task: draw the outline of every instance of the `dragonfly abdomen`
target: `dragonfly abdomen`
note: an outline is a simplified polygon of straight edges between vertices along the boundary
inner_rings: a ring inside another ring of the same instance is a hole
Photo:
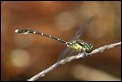
[[[43,36],[48,37],[61,42],[64,43],[65,43],[67,42],[63,40],[50,35],[48,35],[44,33],[36,31],[25,29],[19,29],[15,30],[16,33],[27,34],[31,33],[32,34],[42,35]]]

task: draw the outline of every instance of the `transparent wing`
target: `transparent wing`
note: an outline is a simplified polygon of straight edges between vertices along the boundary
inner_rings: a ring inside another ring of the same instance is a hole
[[[69,55],[65,57],[69,57],[74,55],[76,55],[81,52],[73,50],[68,54]]]
[[[76,51],[72,50],[72,49],[67,47],[61,54],[58,59],[57,62],[60,61],[60,60],[65,58],[68,57],[75,55],[76,55],[80,52]]]
[[[92,16],[85,24],[81,25],[81,26],[78,30],[78,32],[77,30],[74,36],[73,40],[76,39],[78,39],[80,36],[81,38],[81,36],[86,28],[96,19],[96,16]]]
[[[86,28],[87,28],[89,24],[95,20],[95,16],[91,17],[84,25],[83,24],[81,28],[79,28],[79,29],[75,34],[72,40],[78,39],[80,36],[81,38],[81,36]],[[80,52],[75,51],[70,48],[67,47],[61,54],[58,58],[57,62],[64,58],[74,55],[78,54]]]
[[[65,49],[60,55],[58,58],[57,62],[66,57],[72,50],[72,49],[67,47],[66,49],[65,47]]]

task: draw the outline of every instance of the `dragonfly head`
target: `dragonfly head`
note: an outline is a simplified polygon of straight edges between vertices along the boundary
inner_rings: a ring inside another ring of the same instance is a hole
[[[88,53],[92,52],[93,48],[93,45],[89,42],[84,44],[86,45],[83,47],[85,47],[85,51]]]

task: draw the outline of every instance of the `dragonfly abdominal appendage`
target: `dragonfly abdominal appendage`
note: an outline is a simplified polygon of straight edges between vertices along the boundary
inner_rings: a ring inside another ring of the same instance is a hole
[[[32,33],[32,32],[26,29],[23,29],[19,30],[21,29],[16,29],[15,32],[18,33],[25,34]],[[34,33],[34,32],[33,31],[33,33]]]
[[[18,29],[17,30],[16,28],[15,33],[18,33]]]

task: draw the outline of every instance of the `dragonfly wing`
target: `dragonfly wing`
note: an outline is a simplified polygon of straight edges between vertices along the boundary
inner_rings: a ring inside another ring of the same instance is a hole
[[[60,55],[58,58],[57,62],[64,58],[68,56],[72,50],[71,48],[67,47]]]
[[[80,36],[81,38],[81,36],[86,28],[96,19],[96,16],[92,16],[85,24],[81,25],[81,26],[78,31],[77,30],[74,36],[73,40],[76,39],[78,39]]]
[[[69,53],[66,57],[74,56],[80,53],[81,52],[73,50],[70,52]]]
[[[58,59],[57,62],[67,57],[74,56],[72,55],[77,55],[79,52],[80,54],[80,52],[73,50],[72,49],[67,47],[61,54]]]
[[[87,28],[89,24],[95,20],[95,16],[91,17],[83,26],[82,24],[82,28],[79,28],[79,29],[75,34],[73,39],[72,40],[78,39],[82,34],[86,28]],[[75,51],[70,48],[67,47],[61,54],[58,58],[57,62],[64,58],[74,55],[78,54],[80,52]]]

